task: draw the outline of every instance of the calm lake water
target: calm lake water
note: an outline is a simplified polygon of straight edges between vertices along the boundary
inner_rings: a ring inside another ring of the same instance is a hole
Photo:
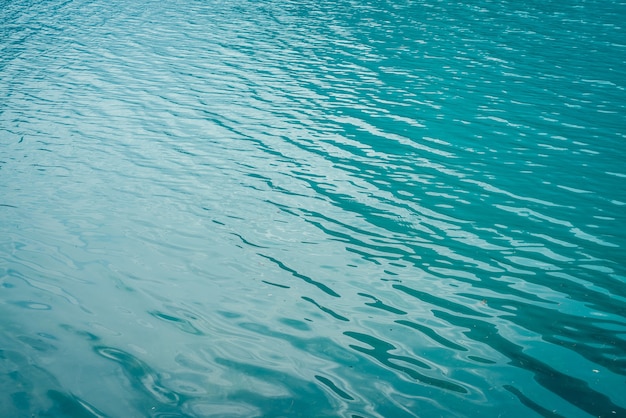
[[[526,1],[346,0],[188,0],[0,0],[0,417],[626,417],[626,3],[597,0]]]

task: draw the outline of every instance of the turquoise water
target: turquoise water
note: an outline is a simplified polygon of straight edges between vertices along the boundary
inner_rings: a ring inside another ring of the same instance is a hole
[[[626,417],[626,3],[596,0],[528,1],[250,1],[0,0],[0,417],[42,417]]]

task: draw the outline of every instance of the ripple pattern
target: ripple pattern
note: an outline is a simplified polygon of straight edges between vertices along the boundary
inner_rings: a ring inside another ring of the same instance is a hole
[[[599,1],[458,2],[418,0],[224,1],[0,0],[0,369],[0,415],[20,416],[377,417],[493,416],[626,417],[623,389],[626,376],[626,94],[625,3]]]

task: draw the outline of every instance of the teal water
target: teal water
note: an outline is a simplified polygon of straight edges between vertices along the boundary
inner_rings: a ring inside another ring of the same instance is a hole
[[[528,1],[250,1],[0,0],[0,417],[626,417],[626,3],[596,0]]]

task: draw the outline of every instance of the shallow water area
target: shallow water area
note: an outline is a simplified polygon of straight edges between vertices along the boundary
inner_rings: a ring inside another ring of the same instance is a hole
[[[625,3],[583,2],[319,1],[32,1],[0,2],[0,415],[62,417],[419,417],[528,416],[626,417],[626,257],[626,82]]]

